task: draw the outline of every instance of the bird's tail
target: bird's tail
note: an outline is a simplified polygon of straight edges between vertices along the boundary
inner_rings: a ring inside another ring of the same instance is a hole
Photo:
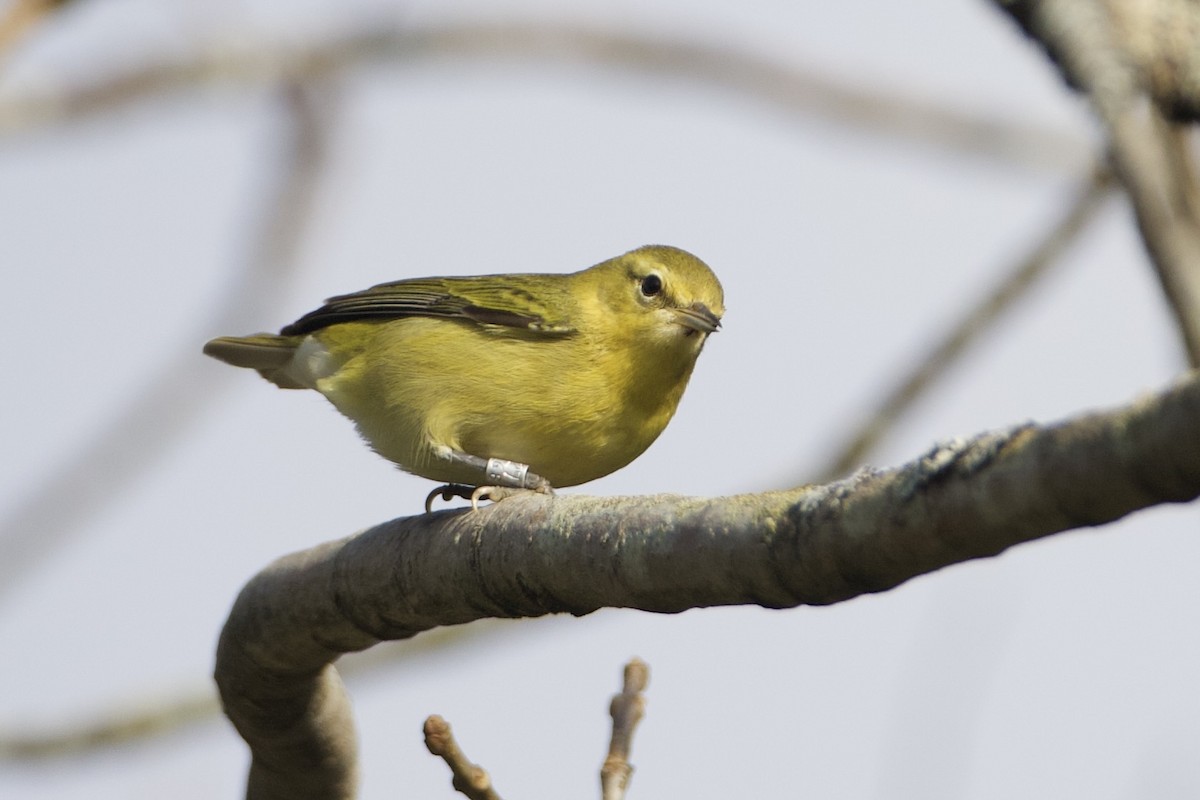
[[[206,343],[203,350],[205,354],[233,366],[255,369],[266,379],[282,388],[308,388],[303,384],[299,383],[288,372],[297,348],[303,338],[262,333],[243,337],[218,337]]]

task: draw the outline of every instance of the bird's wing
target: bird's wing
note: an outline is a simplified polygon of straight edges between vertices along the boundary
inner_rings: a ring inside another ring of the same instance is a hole
[[[532,276],[490,275],[465,278],[426,278],[397,281],[378,285],[363,291],[331,298],[320,308],[305,315],[280,331],[284,335],[303,335],[337,323],[419,317],[432,317],[456,319],[553,335],[566,335],[575,331],[569,320],[571,300],[565,283],[557,276]]]

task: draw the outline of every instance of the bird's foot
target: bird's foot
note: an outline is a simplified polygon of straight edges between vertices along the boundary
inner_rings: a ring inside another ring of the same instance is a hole
[[[478,500],[485,499],[497,503],[509,497],[527,493],[554,494],[553,488],[546,482],[530,488],[523,488],[487,485],[476,487],[469,497],[473,510],[478,511]]]
[[[455,497],[471,501],[473,511],[478,511],[478,501],[483,500],[488,500],[495,503],[512,496],[529,492],[554,495],[553,489],[548,482],[544,481],[537,485],[529,488],[521,488],[504,486],[486,485],[475,487],[462,484],[448,484],[435,488],[426,498],[425,507],[426,513],[431,513],[434,499],[439,497],[444,501],[448,501]]]

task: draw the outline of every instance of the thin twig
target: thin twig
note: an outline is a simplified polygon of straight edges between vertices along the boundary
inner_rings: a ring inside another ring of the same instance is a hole
[[[1015,263],[1000,283],[980,298],[922,359],[888,391],[866,422],[836,451],[818,480],[829,480],[840,476],[861,465],[880,441],[916,401],[925,394],[1002,315],[1028,294],[1082,232],[1114,188],[1111,170],[1097,162],[1091,175],[1083,181],[1064,216],[1053,224],[1022,259]]]
[[[78,446],[68,462],[57,467],[40,486],[35,487],[0,519],[0,597],[29,575],[56,549],[163,458],[219,396],[216,389],[226,385],[197,367],[201,357],[198,349],[181,352],[159,367],[136,392],[127,406],[109,418],[101,430]],[[202,342],[218,331],[242,329],[270,296],[280,293],[292,270],[312,209],[328,147],[331,113],[326,90],[291,85],[285,92],[285,129],[278,168],[269,178],[260,209],[261,218],[245,260],[218,301],[217,310],[188,341]]]
[[[610,712],[613,722],[609,751],[601,770],[602,800],[623,800],[634,768],[629,762],[633,735],[644,714],[645,702],[642,693],[648,684],[649,674],[648,664],[634,657],[625,666],[622,693],[613,696],[610,705]]]
[[[0,135],[112,112],[128,105],[191,92],[207,84],[256,86],[288,78],[305,80],[372,63],[404,65],[444,58],[574,63],[686,80],[704,87],[715,87],[762,102],[785,113],[826,119],[864,132],[1044,170],[1077,171],[1087,146],[1078,137],[1010,118],[981,116],[926,99],[850,82],[724,44],[697,42],[682,38],[604,30],[569,24],[467,22],[400,30],[380,23],[313,45],[290,47],[263,41],[247,46],[211,45],[207,50],[173,61],[160,61],[123,74],[98,77],[93,82],[0,99]]]
[[[493,787],[489,775],[484,769],[469,761],[453,737],[450,725],[440,716],[434,715],[427,718],[424,724],[424,732],[426,745],[430,753],[443,759],[450,768],[453,776],[452,781],[453,788],[471,800],[501,800]]]

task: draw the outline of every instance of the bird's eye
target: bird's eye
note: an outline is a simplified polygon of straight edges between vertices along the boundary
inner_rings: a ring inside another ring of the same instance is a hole
[[[640,289],[642,294],[647,297],[654,297],[661,293],[663,286],[662,279],[656,274],[651,273],[642,279],[640,283]]]

